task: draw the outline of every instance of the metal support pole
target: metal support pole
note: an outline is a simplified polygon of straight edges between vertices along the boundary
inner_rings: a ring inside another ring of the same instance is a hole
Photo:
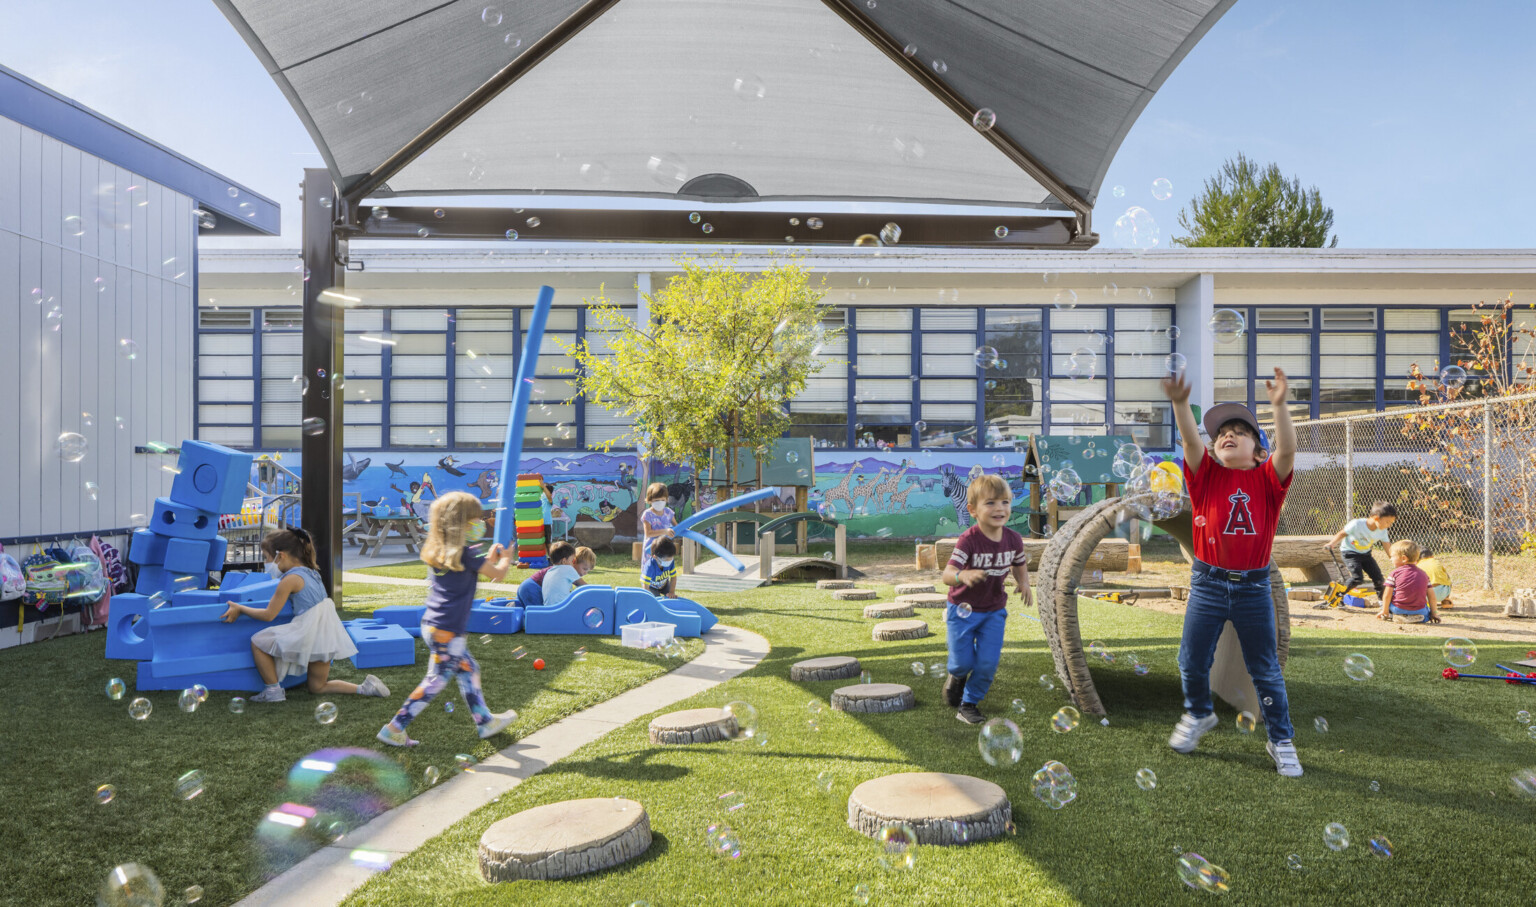
[[[302,475],[301,487],[302,525],[313,536],[320,575],[332,599],[341,604],[340,579],[342,568],[342,535],[343,391],[344,309],[337,299],[321,299],[322,292],[345,293],[345,264],[337,256],[345,256],[345,243],[334,231],[333,215],[342,215],[345,202],[334,189],[328,169],[306,167],[303,185],[303,262],[305,275],[303,302],[303,374],[308,384],[300,410],[306,427],[301,435]],[[335,210],[321,204],[321,199],[334,199]]]
[[[1353,420],[1345,420],[1344,425],[1345,469],[1345,522],[1354,519],[1354,485],[1353,462]]]
[[[1492,590],[1494,573],[1493,554],[1493,527],[1491,515],[1493,484],[1492,456],[1493,450],[1493,416],[1491,401],[1483,404],[1483,496],[1484,586],[1484,590]]]

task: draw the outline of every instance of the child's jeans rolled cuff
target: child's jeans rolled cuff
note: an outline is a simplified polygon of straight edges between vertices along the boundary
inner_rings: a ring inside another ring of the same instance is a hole
[[[1418,622],[1430,622],[1430,611],[1427,607],[1414,610],[1402,609],[1395,605],[1389,605],[1390,613],[1396,618],[1403,618],[1396,621],[1409,623]]]

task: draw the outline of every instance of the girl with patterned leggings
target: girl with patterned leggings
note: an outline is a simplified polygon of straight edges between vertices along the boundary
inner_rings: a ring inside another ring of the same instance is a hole
[[[431,569],[421,637],[429,647],[431,658],[427,674],[391,721],[378,732],[377,739],[392,746],[414,746],[418,742],[406,735],[406,728],[454,678],[457,682],[482,740],[500,732],[518,718],[515,709],[493,715],[484,702],[478,663],[468,651],[466,633],[478,576],[500,581],[510,568],[510,555],[499,545],[493,545],[483,558],[473,547],[483,537],[485,529],[479,498],[464,492],[452,492],[433,502],[430,512],[430,528],[422,549],[422,559]]]

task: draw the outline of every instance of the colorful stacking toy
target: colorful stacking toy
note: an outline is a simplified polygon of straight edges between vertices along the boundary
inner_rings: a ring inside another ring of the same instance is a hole
[[[543,480],[540,474],[521,474],[517,477],[514,501],[515,534],[519,567],[529,569],[541,569],[548,565],[543,514]]]

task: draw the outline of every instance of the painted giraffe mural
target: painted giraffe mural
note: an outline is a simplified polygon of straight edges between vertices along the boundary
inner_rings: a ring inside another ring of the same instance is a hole
[[[872,496],[878,506],[878,496],[877,489],[887,473],[886,467],[881,467],[875,477],[853,488],[850,494],[854,503],[863,498],[866,505]]]
[[[893,473],[884,481],[879,483],[874,490],[874,495],[876,510],[880,507],[882,497],[886,495],[894,495],[899,488],[902,481],[911,465],[904,462],[899,471]]]
[[[854,510],[853,501],[849,489],[850,483],[853,477],[853,470],[849,469],[844,475],[840,483],[822,493],[822,501],[835,509],[834,501],[843,501],[850,512]]]

